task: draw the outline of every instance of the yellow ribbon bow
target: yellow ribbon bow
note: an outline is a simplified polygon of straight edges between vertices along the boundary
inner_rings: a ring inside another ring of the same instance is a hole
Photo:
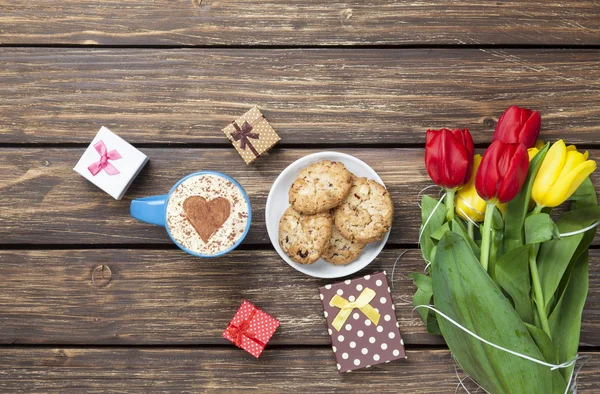
[[[332,306],[340,308],[339,312],[331,325],[339,332],[345,322],[352,312],[353,309],[358,308],[377,326],[381,315],[369,304],[376,295],[375,291],[369,288],[365,288],[359,296],[353,303],[336,294],[331,300],[329,304]]]

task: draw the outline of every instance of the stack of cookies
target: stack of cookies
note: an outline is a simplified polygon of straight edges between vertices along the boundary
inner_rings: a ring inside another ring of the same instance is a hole
[[[393,203],[390,195],[384,186],[373,180],[356,176],[346,169],[343,163],[325,160],[311,165],[300,172],[291,187],[289,193],[290,206],[284,213],[279,223],[279,243],[283,250],[293,261],[303,264],[312,264],[321,258],[326,261],[335,265],[346,265],[358,258],[367,243],[381,240],[391,227],[393,215]]]

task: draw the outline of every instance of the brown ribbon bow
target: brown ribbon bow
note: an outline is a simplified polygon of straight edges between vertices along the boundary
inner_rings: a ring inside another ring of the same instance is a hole
[[[248,139],[250,138],[255,139],[259,139],[259,133],[251,133],[253,127],[245,120],[241,128],[238,125],[235,121],[232,123],[236,130],[236,131],[231,133],[232,138],[236,141],[240,141],[240,146],[242,150],[246,150],[246,145],[253,153],[257,157],[260,155],[252,144]]]
[[[254,308],[246,320],[242,321],[238,326],[233,325],[231,322],[227,328],[228,332],[231,336],[235,345],[241,348],[243,337],[245,337],[255,342],[262,347],[264,347],[267,345],[255,337],[254,333],[249,330],[250,323],[254,317],[258,309]]]

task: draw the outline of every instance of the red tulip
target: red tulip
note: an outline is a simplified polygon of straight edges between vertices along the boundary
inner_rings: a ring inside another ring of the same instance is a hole
[[[517,195],[524,183],[527,175],[529,160],[527,150],[523,144],[517,143],[511,144],[496,140],[489,147],[486,151],[477,172],[475,182],[476,190],[480,197],[487,201],[503,203],[510,201]]]
[[[427,171],[431,178],[437,185],[451,190],[456,189],[469,181],[473,162],[474,148],[472,137],[468,130],[455,129],[455,130],[442,129],[440,130],[427,130],[426,141],[425,163]]]
[[[519,143],[523,144],[527,148],[532,148],[536,142],[540,131],[541,121],[541,117],[539,111],[532,111],[531,109],[521,108],[513,105],[508,108],[499,119],[493,137],[493,141],[498,140],[509,144]]]

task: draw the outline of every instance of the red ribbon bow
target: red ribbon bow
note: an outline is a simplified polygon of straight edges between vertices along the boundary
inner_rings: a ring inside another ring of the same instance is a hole
[[[245,120],[241,128],[238,125],[235,121],[232,123],[236,130],[235,132],[231,133],[232,138],[236,141],[240,141],[240,149],[245,150],[247,146],[253,153],[258,158],[259,154],[252,144],[247,138],[259,139],[259,133],[251,133],[253,127]]]
[[[120,173],[108,160],[117,160],[122,158],[120,154],[115,150],[108,152],[104,142],[101,140],[95,144],[94,143],[94,147],[100,156],[99,161],[92,163],[88,168],[88,169],[94,177],[103,169],[108,175],[116,175]]]
[[[248,317],[237,326],[231,323],[229,325],[227,328],[228,333],[230,334],[235,345],[241,348],[243,337],[245,337],[255,342],[262,347],[266,347],[266,344],[256,338],[254,333],[249,330],[250,324],[256,313],[258,309],[254,308]]]

